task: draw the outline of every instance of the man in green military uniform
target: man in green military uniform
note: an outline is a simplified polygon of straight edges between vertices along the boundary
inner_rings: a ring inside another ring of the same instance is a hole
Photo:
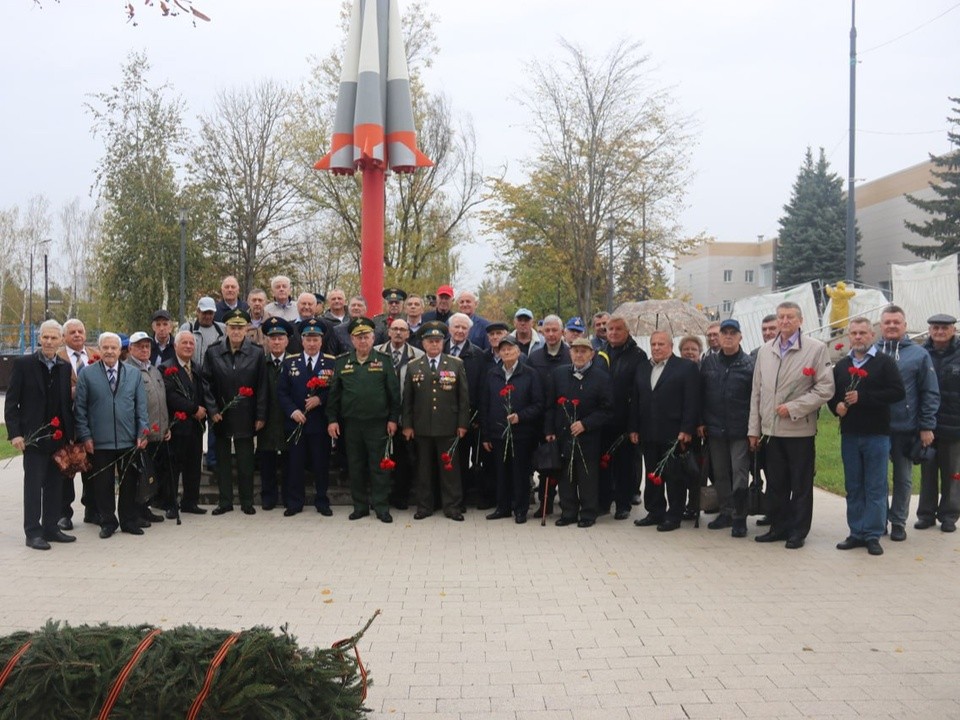
[[[463,438],[467,431],[470,418],[470,402],[465,367],[460,359],[441,353],[447,333],[447,325],[439,320],[423,323],[419,332],[425,354],[410,363],[406,374],[403,395],[403,435],[409,441],[416,439],[419,463],[416,488],[418,509],[413,518],[420,520],[432,514],[434,503],[432,478],[435,470],[439,470],[443,511],[446,516],[455,521],[463,521],[461,506],[463,496],[459,459],[446,457],[456,437]]]
[[[327,405],[328,431],[332,439],[344,438],[354,509],[348,519],[353,520],[368,516],[371,504],[378,519],[386,523],[392,522],[388,501],[391,481],[389,472],[380,466],[388,438],[395,434],[400,416],[400,389],[398,379],[392,368],[390,356],[373,349],[375,323],[365,316],[350,320],[348,328],[353,350],[338,357]]]

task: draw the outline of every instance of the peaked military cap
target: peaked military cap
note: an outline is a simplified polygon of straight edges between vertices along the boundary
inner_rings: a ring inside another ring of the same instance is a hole
[[[276,316],[271,316],[263,322],[261,326],[263,333],[268,336],[279,335],[284,335],[289,336],[293,334],[293,329],[290,323],[283,318]]]
[[[421,339],[432,338],[438,338],[443,339],[447,336],[448,329],[447,325],[440,321],[430,321],[423,324],[418,331],[418,334]]]
[[[401,302],[405,300],[408,294],[404,290],[397,288],[388,288],[383,290],[382,295],[383,299],[389,302]]]
[[[250,324],[250,318],[248,313],[240,308],[238,307],[228,312],[224,317],[224,323],[228,325],[246,325]]]
[[[326,328],[322,322],[316,318],[311,318],[301,323],[300,328],[300,332],[301,336],[316,335],[324,336]]]
[[[355,335],[374,332],[375,328],[375,323],[370,318],[364,317],[360,317],[351,320],[348,325],[348,331],[350,335]]]

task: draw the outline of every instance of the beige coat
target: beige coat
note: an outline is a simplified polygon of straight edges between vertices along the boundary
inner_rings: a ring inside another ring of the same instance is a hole
[[[779,349],[779,336],[759,348],[753,378],[748,435],[755,437],[765,436],[782,437],[808,437],[816,434],[818,410],[833,396],[835,386],[830,358],[825,344],[813,338],[803,336],[801,331],[800,340],[781,359]],[[776,407],[786,403],[790,416],[785,418],[777,416]],[[804,368],[813,368],[813,375],[804,375]]]

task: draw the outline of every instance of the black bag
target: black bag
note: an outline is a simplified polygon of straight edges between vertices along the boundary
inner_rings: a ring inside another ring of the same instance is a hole
[[[145,505],[155,498],[157,493],[157,481],[155,468],[155,464],[152,457],[146,452],[140,451],[132,461],[134,468],[137,473],[137,485],[136,502],[141,505]]]
[[[766,514],[766,503],[762,480],[757,476],[755,476],[748,487],[747,492],[747,514],[751,516]]]
[[[560,472],[563,466],[562,464],[559,443],[555,441],[543,442],[535,451],[533,457],[533,469],[541,475],[554,475]]]

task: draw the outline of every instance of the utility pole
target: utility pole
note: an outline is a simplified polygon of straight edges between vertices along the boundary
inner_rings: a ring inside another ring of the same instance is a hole
[[[845,256],[845,279],[850,282],[855,281],[856,263],[855,182],[855,155],[856,133],[855,113],[856,107],[856,39],[857,35],[855,23],[855,0],[851,0],[850,59],[849,131],[849,150]]]
[[[606,222],[606,227],[608,239],[608,261],[609,265],[608,270],[608,281],[607,308],[608,312],[613,313],[614,291],[614,268],[613,261],[614,255],[613,251],[615,223],[613,216],[608,216]]]
[[[185,266],[186,244],[186,210],[182,208],[179,210],[180,240],[180,255],[179,278],[180,285],[179,292],[179,302],[178,323],[186,322],[185,311]]]

